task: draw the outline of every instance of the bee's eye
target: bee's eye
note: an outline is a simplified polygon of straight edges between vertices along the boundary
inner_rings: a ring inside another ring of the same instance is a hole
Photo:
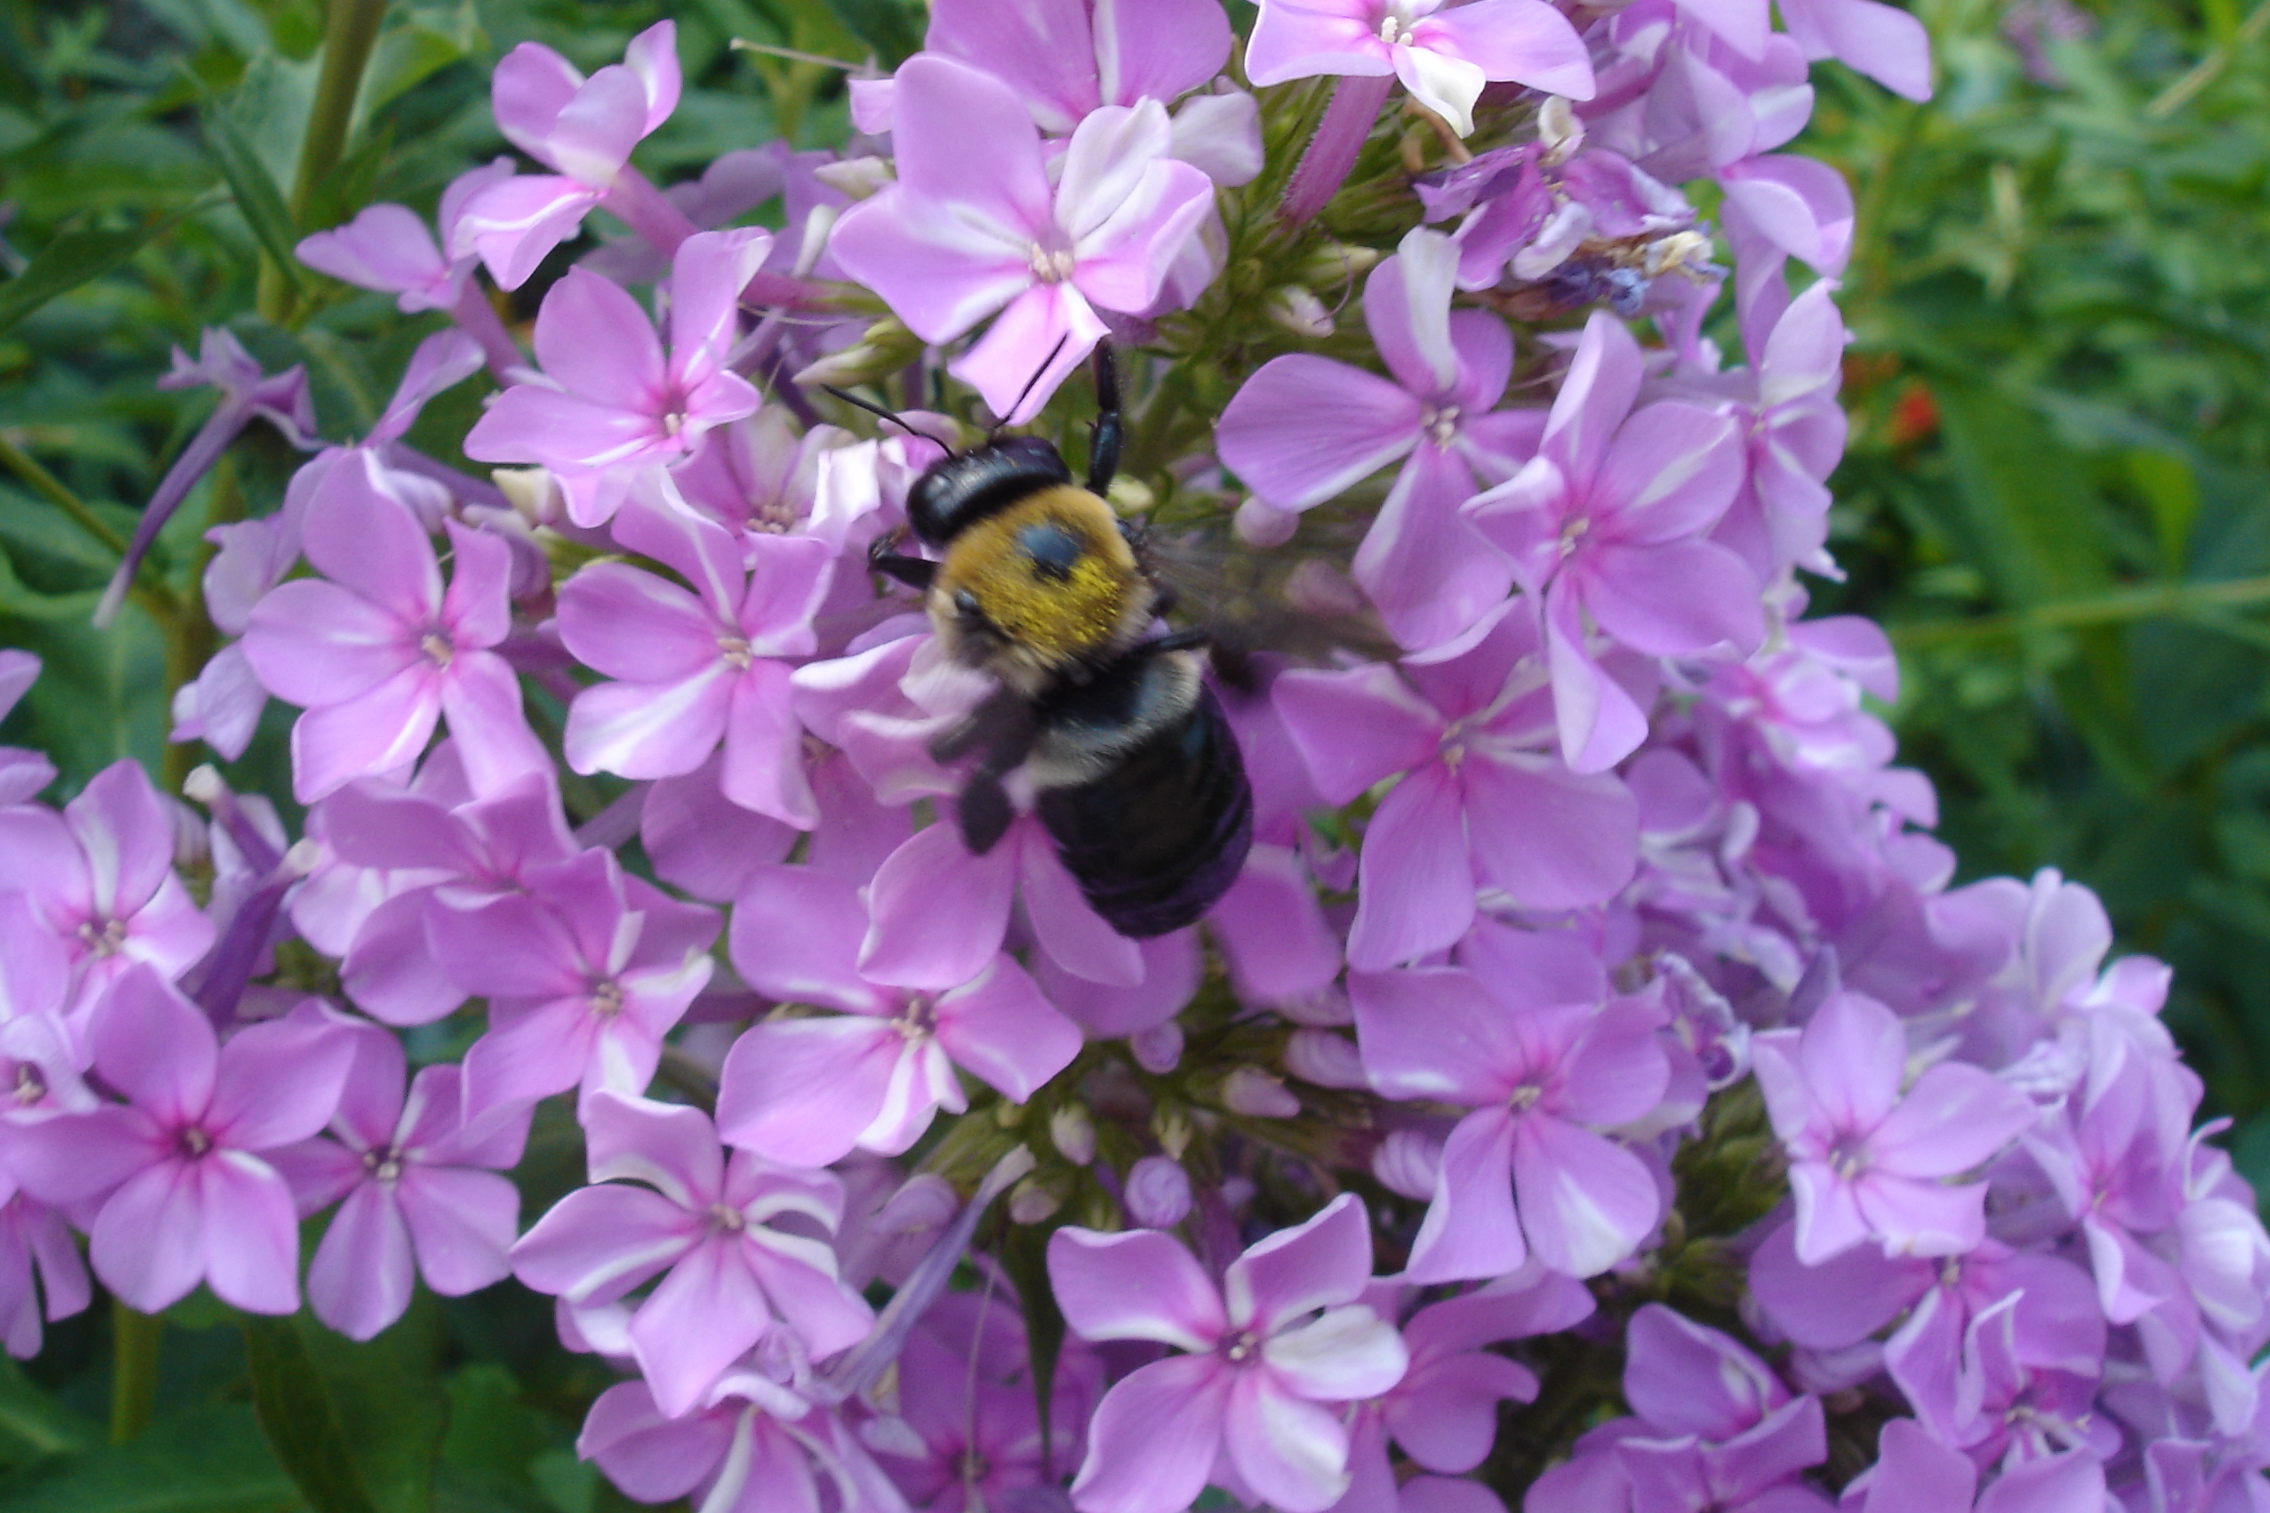
[[[1030,561],[1030,569],[1034,576],[1057,582],[1067,582],[1084,549],[1078,536],[1057,522],[1043,521],[1023,527],[1017,534],[1017,549]]]
[[[977,595],[965,587],[955,592],[953,602],[957,616],[967,625],[982,624],[986,619]]]

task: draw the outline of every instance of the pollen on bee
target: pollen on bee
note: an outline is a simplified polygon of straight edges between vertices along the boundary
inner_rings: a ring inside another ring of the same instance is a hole
[[[1068,486],[1043,490],[974,525],[957,537],[943,565],[935,591],[950,597],[967,594],[987,622],[1019,648],[1053,664],[1091,656],[1138,633],[1147,617],[1152,595],[1106,501],[1083,489]]]

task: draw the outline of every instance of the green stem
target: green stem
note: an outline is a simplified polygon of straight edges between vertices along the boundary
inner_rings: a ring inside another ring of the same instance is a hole
[[[322,62],[288,208],[295,226],[304,228],[316,190],[334,173],[344,152],[360,86],[374,47],[387,0],[329,0]],[[259,304],[263,314],[279,320],[289,316],[293,293],[281,270],[263,266],[259,284]]]
[[[2270,575],[2215,582],[2142,586],[2114,591],[2098,597],[2042,604],[2008,614],[1915,622],[1889,628],[1894,642],[1905,650],[1934,645],[2017,636],[2046,630],[2092,626],[2155,618],[2187,618],[2216,609],[2270,602]]]
[[[2217,47],[2146,106],[2143,114],[2147,120],[2160,121],[2174,114],[2214,82],[2244,47],[2261,38],[2270,28],[2270,0],[2265,0],[2240,26],[2228,41]]]
[[[84,531],[116,555],[123,558],[128,548],[127,539],[101,519],[65,485],[38,462],[7,439],[5,435],[0,435],[0,463],[21,478],[37,493],[59,507]]]
[[[170,711],[176,691],[198,676],[218,646],[218,633],[206,611],[202,593],[203,574],[216,549],[201,537],[174,618],[163,626],[165,650],[165,707]],[[215,466],[208,510],[208,526],[233,523],[244,518],[244,497],[231,456],[224,454]],[[203,758],[203,748],[196,742],[168,742],[163,755],[162,775],[165,791],[178,793],[190,772]]]
[[[139,1313],[114,1297],[113,1302],[114,1355],[109,1439],[115,1446],[135,1439],[148,1425],[154,1413],[158,1382],[158,1362],[164,1322],[160,1317]]]

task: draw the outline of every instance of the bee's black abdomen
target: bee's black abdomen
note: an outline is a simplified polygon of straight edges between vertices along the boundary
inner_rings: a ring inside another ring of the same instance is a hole
[[[1083,784],[1041,790],[1036,807],[1064,862],[1099,915],[1119,933],[1136,938],[1160,935],[1193,923],[1216,903],[1241,872],[1252,839],[1252,800],[1237,741],[1212,691],[1203,689],[1188,714],[1159,728],[1102,775]]]
[[[908,497],[908,521],[918,539],[935,546],[942,546],[968,527],[1040,491],[1073,482],[1071,471],[1056,448],[1042,437],[1008,437],[932,464],[917,480]]]

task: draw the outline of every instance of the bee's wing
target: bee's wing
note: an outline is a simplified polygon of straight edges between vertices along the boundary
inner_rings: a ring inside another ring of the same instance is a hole
[[[1241,682],[1238,665],[1258,653],[1276,652],[1300,662],[1327,663],[1349,652],[1368,659],[1390,659],[1401,654],[1358,588],[1320,553],[1287,549],[1261,550],[1239,543],[1224,526],[1153,529],[1142,534],[1136,546],[1146,572],[1170,593],[1178,616],[1206,633],[1218,671],[1233,685]]]

